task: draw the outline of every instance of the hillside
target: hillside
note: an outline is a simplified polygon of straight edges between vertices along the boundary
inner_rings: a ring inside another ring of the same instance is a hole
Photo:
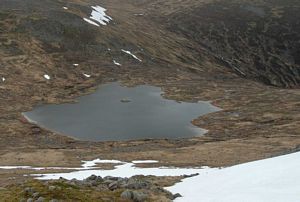
[[[42,1],[28,0],[0,0],[0,108],[0,161],[2,165],[69,166],[79,165],[81,160],[97,158],[118,159],[129,161],[137,159],[154,159],[167,166],[228,166],[300,150],[300,88],[300,2],[295,0],[258,0],[254,1],[234,0],[185,0],[102,0],[46,0]],[[24,120],[22,113],[40,104],[72,102],[78,96],[93,92],[99,84],[119,80],[125,85],[132,86],[146,83],[163,88],[165,97],[179,101],[195,102],[199,100],[208,100],[224,110],[192,120],[193,124],[210,131],[204,136],[187,139],[137,140],[122,142],[83,142],[39,127]],[[91,19],[92,7],[97,5],[105,8],[105,25]],[[6,177],[19,175],[1,170],[0,186],[20,180]]]

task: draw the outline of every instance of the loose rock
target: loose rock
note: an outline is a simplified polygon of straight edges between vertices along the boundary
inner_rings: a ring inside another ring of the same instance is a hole
[[[54,191],[56,188],[56,186],[50,186],[47,188],[51,191]]]
[[[115,181],[111,183],[108,185],[108,187],[110,190],[114,190],[118,188],[118,182]]]
[[[33,198],[38,198],[40,194],[38,193],[40,192],[36,192],[32,194]]]
[[[128,190],[124,190],[126,191],[122,192],[120,196],[122,199],[129,200],[133,199],[133,195],[132,191]]]
[[[34,202],[34,199],[33,198],[29,198],[28,197],[27,202]]]
[[[45,198],[44,197],[40,197],[35,201],[38,202],[44,202],[45,200]]]

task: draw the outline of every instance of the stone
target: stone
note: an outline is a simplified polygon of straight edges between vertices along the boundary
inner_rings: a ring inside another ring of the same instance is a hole
[[[56,188],[56,186],[50,186],[48,187],[49,191],[54,191]]]
[[[133,198],[132,198],[134,202],[143,202],[147,199],[148,195],[141,192],[134,191],[132,192],[133,194]]]
[[[45,200],[45,198],[44,197],[40,197],[34,202],[44,202]]]
[[[95,180],[94,180],[90,182],[90,186],[96,186],[100,183]]]
[[[60,202],[56,199],[52,199],[48,202]]]
[[[182,195],[178,193],[177,193],[173,195],[172,200],[176,199],[177,198],[182,197]]]
[[[122,199],[127,200],[132,200],[133,199],[133,195],[132,191],[128,190],[126,190],[122,192],[120,196]]]
[[[119,177],[107,176],[103,178],[105,179],[104,180],[116,181],[120,178]]]
[[[91,181],[92,180],[96,180],[97,178],[97,176],[95,175],[91,175],[91,176],[86,179],[86,180]]]
[[[20,202],[26,202],[26,200],[27,199],[23,198],[18,201]]]
[[[111,184],[111,183],[115,181],[109,180],[105,180],[103,183],[107,185]]]
[[[118,184],[115,180],[114,182],[111,182],[108,186],[108,187],[110,190],[114,190],[118,188]]]
[[[28,197],[27,202],[34,202],[34,199],[33,198],[29,198]]]
[[[99,182],[103,182],[103,178],[101,176],[97,176],[97,177],[96,181]]]
[[[140,181],[131,181],[133,180],[129,181],[127,185],[125,185],[125,188],[132,189],[145,189],[149,188],[149,184],[148,182]]]
[[[36,192],[32,194],[33,199],[34,198],[38,198],[40,194],[38,193],[40,192]]]
[[[200,174],[198,173],[194,173],[196,174],[184,175],[183,176],[184,178],[188,178],[198,176]]]
[[[24,190],[25,194],[31,195],[32,194],[35,192],[33,188],[31,187],[26,187]]]
[[[135,202],[143,202],[147,199],[148,195],[144,193],[138,191],[134,191],[126,190],[125,191],[121,193],[120,197],[123,199],[128,200],[133,200]]]
[[[124,98],[120,100],[122,103],[127,103],[131,102],[131,100],[127,98]]]

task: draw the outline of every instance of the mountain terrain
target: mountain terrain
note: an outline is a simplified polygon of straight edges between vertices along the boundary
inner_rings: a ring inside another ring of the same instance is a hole
[[[78,166],[81,160],[98,158],[130,160],[141,159],[152,159],[159,160],[158,165],[173,166],[207,166],[216,167],[229,166],[273,156],[299,151],[300,143],[300,2],[296,0],[184,0],[46,0],[42,1],[28,0],[0,0],[0,162],[4,165],[62,166]],[[100,85],[112,81],[120,81],[123,85],[130,86],[148,84],[161,87],[166,98],[179,101],[194,102],[201,100],[210,101],[223,110],[191,120],[193,124],[209,131],[204,136],[187,139],[154,139],[113,142],[90,142],[78,140],[42,128],[27,121],[22,114],[38,105],[50,103],[54,104],[72,102],[79,96],[91,93]],[[98,5],[106,9],[105,13],[110,19],[105,25],[88,23],[93,7]],[[22,176],[19,172],[0,171],[0,186],[18,182]]]

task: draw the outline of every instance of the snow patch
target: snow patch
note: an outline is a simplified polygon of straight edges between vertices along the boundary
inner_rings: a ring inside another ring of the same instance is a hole
[[[80,65],[76,63],[72,65],[76,67]]]
[[[2,77],[2,82],[5,82],[6,78],[5,80],[5,77]]]
[[[89,19],[85,18],[83,18],[85,21],[91,24],[99,27],[99,25],[93,21]]]
[[[144,164],[151,163],[158,163],[158,161],[154,160],[134,160],[136,161],[132,161],[132,163],[137,164],[141,164],[146,163]]]
[[[205,169],[200,171],[198,176],[184,179],[183,181],[167,189],[173,193],[179,193],[184,197],[174,200],[179,202],[183,201],[196,202],[200,201],[211,202],[216,202],[220,201],[225,202],[239,201],[248,202],[270,202],[268,201],[277,202],[295,202],[299,201],[300,185],[299,178],[300,180],[300,152],[282,156],[248,163],[221,169]]]
[[[44,74],[44,76],[43,76],[45,79],[50,80],[51,78],[48,74]]]
[[[141,62],[143,61],[129,51],[122,49],[121,50],[121,51],[132,56],[133,58]]]
[[[168,168],[164,167],[154,168],[141,168],[135,167],[135,163],[119,162],[123,164],[114,166],[114,169],[110,170],[106,170],[98,169],[91,170],[83,169],[72,172],[66,173],[61,173],[39,174],[32,174],[36,179],[45,180],[58,179],[61,177],[71,180],[72,179],[82,180],[92,175],[102,176],[103,177],[107,176],[124,177],[131,177],[137,175],[144,175],[167,176],[174,176],[189,175],[197,173],[202,169],[182,168]],[[98,160],[97,160],[90,164],[90,165],[94,166]],[[141,163],[148,161],[137,161]],[[93,168],[92,166],[87,168]],[[107,160],[103,161],[104,162]]]
[[[0,166],[0,169],[6,170],[17,169],[32,169],[32,167],[28,166]]]
[[[96,160],[88,161],[82,161],[83,163],[82,167],[85,168],[91,168],[97,165],[98,164],[120,164],[124,163],[124,162],[117,160],[106,160],[94,159]]]
[[[90,17],[89,18],[83,18],[85,21],[91,24],[99,27],[101,25],[106,25],[113,19],[104,12],[108,11],[104,8],[100,6],[92,6],[92,12]]]
[[[68,7],[63,7],[64,10],[68,10]]]
[[[83,73],[84,76],[88,78],[92,77],[91,76],[91,75]]]
[[[122,66],[122,65],[114,60],[113,59],[113,63],[118,66]]]

